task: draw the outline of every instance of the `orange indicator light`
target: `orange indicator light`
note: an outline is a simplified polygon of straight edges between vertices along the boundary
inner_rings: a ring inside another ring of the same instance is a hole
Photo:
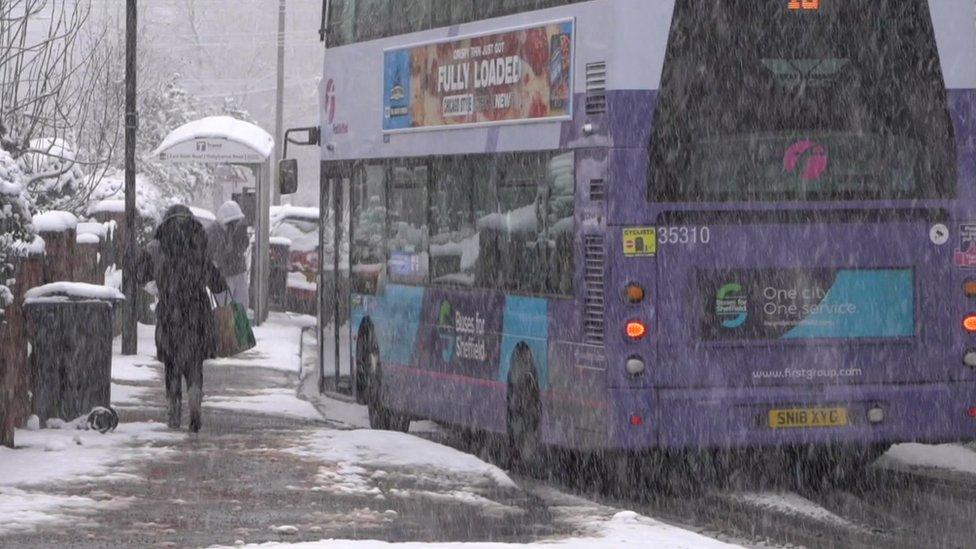
[[[643,301],[645,297],[645,292],[644,288],[637,284],[629,284],[626,289],[626,297],[629,302],[635,304],[639,303]]]
[[[820,8],[821,0],[789,0],[787,7],[792,11],[818,11]]]
[[[963,289],[966,296],[972,298],[976,298],[976,279],[969,279],[964,282]]]
[[[976,333],[976,314],[967,315],[963,321],[963,326],[965,330],[971,333]]]
[[[640,321],[634,321],[627,322],[626,329],[626,333],[629,338],[636,341],[641,339],[646,336],[647,331],[646,326]],[[974,324],[976,324],[976,317],[974,317]]]

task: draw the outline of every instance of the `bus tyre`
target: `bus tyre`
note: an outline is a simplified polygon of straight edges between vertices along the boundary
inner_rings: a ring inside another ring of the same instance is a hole
[[[856,447],[799,448],[795,452],[793,458],[793,476],[797,489],[811,489],[816,490],[840,487],[852,487],[861,484],[866,480],[868,467],[889,449],[890,445],[869,445]]]
[[[539,473],[546,462],[546,453],[541,437],[542,407],[538,383],[531,359],[526,351],[519,351],[510,374],[507,398],[507,434],[509,450],[509,463],[513,468],[531,473]]]
[[[392,431],[407,432],[409,428],[410,419],[395,412],[385,407],[382,402],[382,366],[380,360],[379,347],[371,337],[369,341],[368,351],[365,356],[365,384],[364,399],[367,406],[371,429]]]

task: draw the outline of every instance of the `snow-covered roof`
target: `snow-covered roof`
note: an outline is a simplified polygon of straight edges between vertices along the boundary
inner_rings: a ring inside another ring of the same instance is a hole
[[[270,214],[272,220],[279,220],[285,218],[292,218],[318,222],[320,218],[320,212],[319,208],[311,207],[301,207],[289,205],[284,205],[280,206],[272,206]]]
[[[59,211],[49,211],[33,216],[32,223],[36,231],[41,232],[64,232],[77,229],[78,219],[71,213]]]
[[[157,155],[164,154],[170,149],[183,143],[207,139],[221,139],[240,144],[263,156],[265,160],[269,158],[274,148],[274,139],[268,132],[253,124],[239,120],[229,116],[213,116],[190,122],[172,131],[152,154]]]

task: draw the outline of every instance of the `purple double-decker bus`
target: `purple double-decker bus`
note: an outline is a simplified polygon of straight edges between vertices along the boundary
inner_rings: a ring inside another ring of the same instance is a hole
[[[330,0],[325,14],[327,47],[321,89],[324,226],[341,256],[323,257],[323,362],[336,365],[379,429],[404,429],[418,417],[503,435],[526,460],[544,446],[609,450],[851,447],[870,457],[896,441],[971,441],[976,433],[976,309],[976,20],[972,0]]]

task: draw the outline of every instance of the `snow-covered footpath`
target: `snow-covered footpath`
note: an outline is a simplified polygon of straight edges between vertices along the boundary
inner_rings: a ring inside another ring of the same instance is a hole
[[[608,517],[586,517],[580,526],[592,530],[592,534],[571,538],[546,540],[525,544],[491,543],[438,543],[420,542],[394,543],[372,540],[326,540],[315,542],[290,544],[286,543],[273,543],[245,546],[249,547],[329,549],[415,549],[424,548],[447,549],[510,549],[516,547],[524,547],[554,549],[618,549],[622,547],[661,548],[713,548],[733,546],[684,530],[664,524],[625,510]]]
[[[122,507],[127,503],[96,492],[84,497],[57,495],[57,488],[63,484],[87,482],[91,483],[112,482],[130,478],[130,472],[139,462],[157,458],[170,450],[163,444],[175,439],[178,435],[165,431],[165,426],[154,423],[127,423],[119,426],[116,432],[106,435],[91,431],[80,431],[73,429],[22,430],[17,432],[18,450],[0,448],[0,535],[17,531],[32,530],[42,525],[77,520],[78,515],[89,515],[104,510]]]

